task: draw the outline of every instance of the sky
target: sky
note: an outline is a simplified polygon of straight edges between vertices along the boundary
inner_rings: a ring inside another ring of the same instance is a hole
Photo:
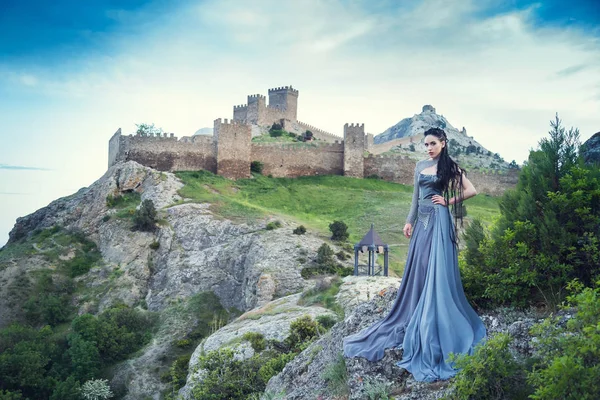
[[[364,123],[367,133],[379,134],[402,119],[419,113],[424,104],[431,104],[458,129],[464,128],[488,149],[521,164],[549,130],[549,122],[558,114],[566,127],[578,127],[583,142],[600,130],[600,1],[452,0],[107,0],[0,0],[0,247],[5,243],[17,217],[25,216],[98,180],[108,168],[108,140],[118,128],[130,135],[139,123],[152,123],[177,136],[189,136],[202,127],[211,127],[215,118],[232,118],[232,105],[245,104],[247,94],[267,94],[268,88],[291,85],[300,91],[297,119],[341,136],[344,123]]]

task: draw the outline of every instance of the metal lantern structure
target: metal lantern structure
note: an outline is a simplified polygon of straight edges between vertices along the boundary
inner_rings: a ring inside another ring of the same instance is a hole
[[[354,275],[356,276],[360,275],[360,270],[366,270],[366,275],[370,276],[381,275],[388,276],[389,252],[388,245],[383,242],[379,236],[374,230],[374,224],[371,224],[371,228],[361,240],[360,242],[354,245],[355,260],[354,265]],[[363,253],[368,252],[368,261],[367,265],[359,265],[359,252]],[[375,263],[377,254],[384,253],[384,261],[383,272],[381,266],[376,267]]]

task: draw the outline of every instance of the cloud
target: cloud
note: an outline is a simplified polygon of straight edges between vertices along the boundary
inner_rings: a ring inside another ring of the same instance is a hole
[[[122,19],[152,28],[107,37],[111,51],[90,53],[66,62],[60,69],[37,66],[19,71],[19,76],[35,76],[36,90],[51,98],[69,99],[88,108],[82,111],[90,125],[98,124],[94,110],[102,110],[102,121],[115,120],[113,131],[123,123],[153,122],[178,136],[190,135],[203,126],[210,126],[216,117],[230,117],[232,105],[244,103],[247,93],[266,93],[266,88],[291,84],[300,90],[299,119],[339,134],[344,122],[365,122],[368,132],[379,133],[403,118],[418,112],[423,104],[432,104],[456,126],[465,126],[475,137],[521,137],[525,132],[514,125],[528,119],[523,113],[511,114],[510,110],[531,109],[535,111],[524,125],[530,129],[539,124],[546,131],[546,123],[557,110],[576,124],[578,118],[586,118],[600,106],[593,86],[600,83],[600,56],[597,39],[576,31],[534,24],[536,6],[485,14],[493,2],[428,0],[400,5],[396,2],[331,1],[307,0],[302,2],[210,0],[201,2],[189,2],[160,16],[144,13],[114,11],[109,14],[117,21]],[[527,149],[516,149],[505,140],[485,144],[507,158],[524,159]],[[548,114],[542,122],[537,115]]]
[[[49,171],[52,169],[35,167],[25,166],[10,165],[4,164],[0,164],[0,169],[7,170],[26,170],[45,171]]]
[[[567,77],[575,74],[587,68],[587,66],[583,64],[579,65],[577,65],[566,68],[559,71],[555,74],[559,77]]]

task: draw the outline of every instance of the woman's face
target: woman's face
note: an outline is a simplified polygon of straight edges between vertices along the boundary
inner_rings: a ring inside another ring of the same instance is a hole
[[[438,157],[442,150],[445,145],[445,141],[443,141],[437,137],[433,135],[427,135],[425,138],[425,145],[427,152],[430,157],[434,159]]]

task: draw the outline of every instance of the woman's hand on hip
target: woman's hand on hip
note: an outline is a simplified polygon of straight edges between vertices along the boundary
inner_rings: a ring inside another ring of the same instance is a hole
[[[403,234],[404,232],[405,237],[409,238],[411,236],[412,230],[412,224],[408,223],[406,223],[403,229]]]
[[[436,204],[438,204],[444,206],[448,206],[444,197],[439,195],[433,195],[431,198],[433,203]]]

